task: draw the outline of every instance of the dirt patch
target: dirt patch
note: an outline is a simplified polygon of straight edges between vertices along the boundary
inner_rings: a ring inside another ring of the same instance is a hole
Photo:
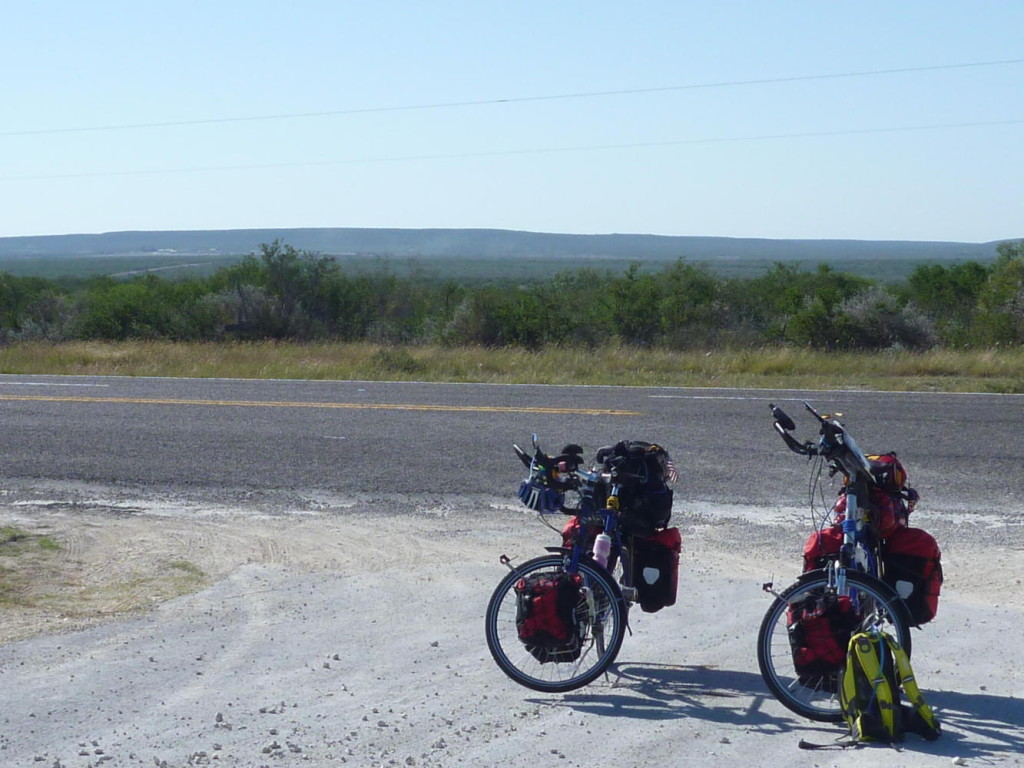
[[[136,501],[122,504],[67,502],[24,503],[0,509],[0,531],[8,531],[7,541],[0,543],[0,605],[4,606],[5,620],[0,626],[0,644],[41,634],[70,631],[144,612],[163,602],[214,585],[246,565],[277,565],[301,571],[362,569],[379,570],[393,566],[402,559],[414,567],[423,556],[421,517],[388,518],[384,537],[380,518],[343,508],[243,511],[211,505],[199,509],[186,503],[177,506]]]

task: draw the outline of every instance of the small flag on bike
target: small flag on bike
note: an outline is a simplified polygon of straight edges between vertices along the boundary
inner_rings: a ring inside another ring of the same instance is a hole
[[[680,477],[677,469],[674,463],[670,458],[666,458],[665,462],[666,480],[670,483],[675,483],[679,481]]]

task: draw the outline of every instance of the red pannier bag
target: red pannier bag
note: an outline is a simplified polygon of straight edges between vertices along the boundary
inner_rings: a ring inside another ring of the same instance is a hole
[[[576,660],[581,655],[581,643],[575,616],[575,612],[580,600],[582,579],[579,575],[541,573],[519,579],[515,586],[517,601],[516,623],[519,638],[534,657],[542,663],[553,662],[567,662]]]
[[[907,514],[901,499],[898,495],[876,487],[872,487],[869,498],[870,520],[876,533],[882,538],[889,536],[896,529],[907,524]],[[845,491],[837,498],[832,511],[838,523],[845,517],[847,500]]]
[[[882,579],[903,598],[915,623],[919,625],[932,620],[936,616],[943,576],[941,561],[941,552],[935,539],[922,528],[898,527],[882,542]],[[824,567],[830,557],[835,556],[840,550],[843,540],[841,524],[837,524],[811,534],[805,542],[803,557],[805,571]]]
[[[648,537],[633,537],[633,583],[637,590],[640,607],[645,612],[652,613],[675,604],[678,585],[678,570],[681,547],[681,536],[678,528],[673,527],[661,530]]]
[[[787,611],[787,625],[795,672],[801,685],[833,693],[838,691],[838,678],[845,662],[850,638],[860,622],[849,597],[827,593],[810,595],[791,604]]]
[[[592,545],[594,537],[600,532],[600,527],[591,525],[585,528],[581,524],[579,516],[573,516],[567,521],[562,530],[562,546],[570,550],[574,545],[577,537],[581,536],[585,537],[583,541],[585,548],[589,550]]]
[[[888,584],[903,598],[915,623],[919,625],[930,621],[936,616],[943,575],[941,564],[941,552],[935,539],[922,528],[898,528],[882,544],[882,579]]]
[[[841,525],[845,517],[847,500],[845,492],[839,495],[832,509],[832,516],[836,521],[834,525],[812,533],[805,542],[803,555],[805,571],[824,567],[830,557],[839,553],[843,540]],[[908,514],[901,498],[882,489],[873,488],[870,495],[871,517],[874,529],[880,538],[886,538],[905,528]]]
[[[805,542],[803,555],[804,567],[804,572],[825,567],[829,558],[838,554],[843,542],[843,534],[840,522],[829,527],[812,533]]]

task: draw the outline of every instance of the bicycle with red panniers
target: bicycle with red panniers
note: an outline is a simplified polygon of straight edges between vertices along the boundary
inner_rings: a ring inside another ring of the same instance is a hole
[[[562,536],[562,545],[546,547],[549,554],[515,565],[503,554],[499,560],[510,570],[494,589],[485,614],[485,632],[490,653],[501,670],[517,683],[542,692],[562,692],[588,685],[608,669],[618,654],[627,627],[629,608],[635,604],[650,613],[675,603],[681,542],[678,528],[668,527],[672,501],[671,483],[679,477],[666,449],[652,443],[625,440],[599,450],[591,467],[585,466],[582,447],[570,444],[554,457],[542,451],[533,435],[533,455],[514,445],[515,452],[530,472],[520,486],[518,498]],[[570,516],[562,527],[550,524],[548,516]]]
[[[812,488],[820,489],[824,472],[841,478],[841,488],[804,545],[804,570],[795,583],[778,593],[770,582],[763,588],[775,597],[762,622],[756,643],[760,671],[770,691],[790,710],[814,720],[839,722],[842,718],[839,700],[839,679],[844,666],[850,637],[861,630],[880,629],[897,639],[909,656],[912,642],[910,628],[930,621],[935,615],[942,578],[940,553],[934,538],[921,529],[908,527],[908,517],[919,497],[907,484],[907,473],[895,453],[866,455],[836,415],[822,414],[805,402],[804,406],[819,423],[819,440],[800,443],[790,434],[797,426],[778,406],[771,405],[775,428],[792,451],[818,460],[813,469]]]

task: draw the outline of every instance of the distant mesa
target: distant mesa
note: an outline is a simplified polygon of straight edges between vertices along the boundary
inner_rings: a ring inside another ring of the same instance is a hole
[[[562,234],[493,229],[380,229],[358,228],[297,228],[175,231],[137,231],[0,238],[0,258],[41,257],[75,257],[129,255],[243,255],[258,251],[260,245],[278,240],[297,249],[329,255],[371,255],[407,258],[471,258],[482,259],[584,257],[597,259],[671,261],[681,258],[694,262],[746,261],[821,262],[896,258],[909,261],[988,261],[995,258],[998,241],[983,243],[903,241],[768,239],[630,234]]]

